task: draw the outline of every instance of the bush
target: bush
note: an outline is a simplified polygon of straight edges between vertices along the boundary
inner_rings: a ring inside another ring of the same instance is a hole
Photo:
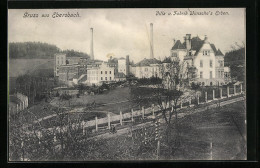
[[[72,98],[72,96],[67,94],[62,94],[60,97],[61,100],[68,100]]]

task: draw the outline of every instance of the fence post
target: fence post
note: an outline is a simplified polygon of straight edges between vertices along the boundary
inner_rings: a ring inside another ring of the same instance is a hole
[[[207,97],[207,92],[205,92],[205,102],[207,103],[208,102]]]
[[[134,121],[134,116],[133,118],[134,113],[133,115],[134,112],[132,108],[131,110],[131,119],[133,123]]]
[[[229,86],[227,86],[227,97],[229,97]]]
[[[236,95],[236,85],[234,85],[234,95]]]
[[[19,111],[19,107],[18,104],[16,104],[17,112]]]
[[[242,82],[240,85],[240,92],[242,95],[243,90],[242,92]]]
[[[155,114],[154,111],[155,113],[154,104],[152,104],[152,105],[152,115],[155,116]]]
[[[212,147],[212,142],[210,142],[210,160],[213,160],[213,156]]]
[[[145,111],[144,107],[142,107],[142,117],[144,120]]]
[[[108,128],[110,131],[110,114],[109,113],[107,114],[108,120]]]
[[[213,100],[215,100],[215,90],[213,88]]]
[[[162,107],[165,108],[166,106],[165,107],[165,102],[162,102]]]
[[[222,88],[220,88],[220,99],[222,99]]]
[[[96,131],[98,131],[98,119],[96,115],[95,119]]]
[[[56,133],[54,131],[54,135],[53,140],[55,142],[57,142]]]
[[[19,109],[22,110],[22,103],[19,103]]]
[[[182,100],[180,100],[180,110],[182,107]]]
[[[123,120],[122,122],[123,116],[122,115],[122,111],[120,111],[120,125],[123,125]]]
[[[197,102],[199,106],[199,94],[197,94]]]
[[[192,103],[192,97],[190,97],[189,101],[189,105],[193,104]]]
[[[82,134],[85,135],[85,129],[84,124],[85,126],[84,120],[82,123]]]

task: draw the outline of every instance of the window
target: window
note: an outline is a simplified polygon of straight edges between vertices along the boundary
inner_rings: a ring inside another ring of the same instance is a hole
[[[203,53],[203,55],[210,55],[210,50],[204,50]]]
[[[210,71],[210,79],[212,79],[212,71]]]
[[[220,67],[223,67],[223,61],[220,61]]]
[[[203,60],[200,60],[200,67],[203,67]]]
[[[200,74],[200,78],[203,78],[203,72],[201,70]]]
[[[101,80],[103,80],[103,77],[101,77]]]
[[[110,73],[111,75],[111,70]]]
[[[101,73],[102,75],[102,70]]]
[[[213,61],[211,60],[210,60],[210,65],[211,69],[213,65]]]
[[[107,77],[105,77],[105,80],[107,80]]]
[[[110,79],[111,80],[112,80],[111,76]]]
[[[105,74],[107,74],[107,71],[105,71]]]

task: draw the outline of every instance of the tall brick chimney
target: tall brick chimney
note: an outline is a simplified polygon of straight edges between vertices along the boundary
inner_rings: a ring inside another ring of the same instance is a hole
[[[130,64],[129,66],[130,62],[129,59],[129,55],[127,55],[126,58],[126,76],[129,76],[130,68]]]
[[[94,60],[94,56],[93,45],[93,28],[90,28],[91,33],[91,37],[90,48],[90,59],[93,60]]]
[[[154,58],[154,54],[153,41],[153,23],[150,23],[150,59],[153,59]]]

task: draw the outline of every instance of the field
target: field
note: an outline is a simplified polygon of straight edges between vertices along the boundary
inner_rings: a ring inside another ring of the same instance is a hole
[[[10,59],[9,62],[9,91],[12,92],[13,92],[16,84],[15,80],[16,82],[17,77],[26,74],[33,74],[43,72],[52,73],[53,75],[53,67],[54,69],[53,59]],[[42,71],[43,70],[45,71]]]
[[[86,107],[86,105],[95,102],[97,106],[96,107],[93,111],[100,111],[111,112],[115,114],[119,114],[119,111],[126,112],[130,112],[131,108],[135,109],[140,107],[137,107],[136,103],[129,101],[130,99],[130,90],[127,86],[123,88],[117,88],[106,92],[102,94],[92,95],[81,95],[79,98],[75,97],[69,100],[61,102],[63,103],[61,104],[65,106],[76,107]],[[57,106],[58,102],[58,98],[54,98],[51,103],[53,106]]]
[[[34,72],[35,70],[40,69],[52,69],[52,71],[54,66],[53,59],[10,59],[9,62],[9,77],[17,77],[21,75],[27,74],[28,73],[30,74]]]
[[[175,144],[173,143],[170,147],[165,145],[165,138],[161,142],[160,159],[181,160],[211,160],[210,150],[212,153],[212,160],[246,160],[246,134],[245,117],[246,115],[240,102],[238,102],[233,104],[225,106],[220,109],[212,109],[199,113],[187,116],[179,120],[179,142],[181,143]],[[136,141],[135,136],[135,131],[132,136],[129,134],[118,136],[108,139],[102,139],[97,141],[93,151],[89,151],[90,153],[79,159],[86,160],[108,160],[112,159],[114,160],[118,159],[129,160],[151,160],[156,159],[156,145],[152,145],[145,150],[145,149],[140,150],[140,137]],[[212,151],[210,146],[210,143],[212,143]],[[169,154],[169,148],[171,148],[170,152]]]

